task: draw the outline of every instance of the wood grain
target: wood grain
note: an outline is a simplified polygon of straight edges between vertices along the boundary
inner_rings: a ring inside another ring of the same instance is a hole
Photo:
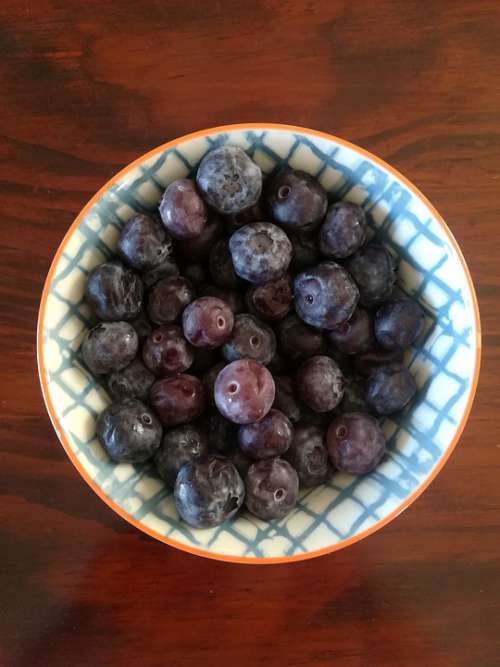
[[[10,666],[146,665],[175,667],[218,664],[255,665],[497,667],[500,663],[500,511],[500,239],[498,215],[500,192],[500,6],[496,0],[313,2],[258,0],[251,2],[176,0],[149,1],[5,0],[0,5],[0,301],[1,364],[0,405],[0,664]],[[50,260],[69,224],[90,196],[121,167],[145,151],[180,134],[217,124],[261,120],[294,123],[328,131],[363,145],[393,164],[425,192],[448,222],[464,251],[477,287],[484,335],[483,365],[477,399],[461,443],[439,477],[416,504],[379,533],[346,550],[308,563],[258,568],[217,563],[180,553],[143,536],[114,515],[86,486],[66,458],[44,411],[35,368],[35,329],[39,297]]]

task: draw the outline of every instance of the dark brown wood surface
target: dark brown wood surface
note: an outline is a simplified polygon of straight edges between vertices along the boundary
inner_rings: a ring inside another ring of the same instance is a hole
[[[179,667],[194,665],[418,666],[499,667],[500,657],[500,7],[498,0],[301,2],[262,0],[247,2],[178,0],[3,0],[0,4],[0,371],[0,665],[10,667],[104,665]],[[265,567],[237,566],[186,555],[146,537],[121,520],[92,493],[66,457],[46,416],[35,370],[35,327],[40,294],[49,263],[67,227],[92,194],[120,168],[150,148],[186,132],[219,124],[260,120],[298,124],[332,132],[377,153],[409,177],[429,197],[450,225],[464,252],[477,287],[482,318],[484,352],[478,395],[462,440],[437,480],[411,508],[379,533],[343,551],[306,563]]]

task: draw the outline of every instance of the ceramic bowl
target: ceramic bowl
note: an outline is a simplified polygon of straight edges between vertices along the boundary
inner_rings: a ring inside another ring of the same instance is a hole
[[[443,466],[458,441],[469,414],[478,378],[480,355],[480,329],[478,309],[472,281],[460,249],[442,218],[415,186],[381,159],[354,145],[329,134],[299,127],[270,124],[245,124],[208,129],[170,141],[133,162],[102,187],[82,210],[61,242],[47,276],[40,307],[37,342],[40,380],[48,412],[62,445],[82,477],[112,509],[142,531],[171,546],[206,557],[249,563],[285,562],[310,558],[348,546],[386,525],[422,493]],[[88,272],[113,254],[121,225],[136,212],[154,210],[165,187],[172,180],[194,174],[199,161],[209,149],[227,142],[244,147],[266,174],[286,164],[313,174],[333,198],[357,202],[364,207],[377,238],[400,258],[399,289],[418,300],[426,313],[426,330],[418,346],[408,351],[406,360],[418,384],[418,395],[409,409],[385,422],[389,451],[380,466],[371,475],[358,477],[336,472],[329,484],[302,492],[295,510],[283,520],[266,523],[246,513],[215,529],[197,530],[180,521],[171,495],[149,465],[116,464],[110,461],[95,436],[95,418],[110,401],[105,389],[81,364],[78,349],[91,317],[82,297]]]

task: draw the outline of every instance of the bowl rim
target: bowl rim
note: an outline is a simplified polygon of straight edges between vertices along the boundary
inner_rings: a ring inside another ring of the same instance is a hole
[[[349,546],[378,531],[394,519],[417,499],[438,475],[458,443],[469,416],[477,388],[481,358],[481,329],[478,302],[470,272],[458,243],[442,217],[421,191],[396,169],[369,151],[351,142],[326,132],[289,124],[250,122],[217,126],[185,134],[152,149],[131,162],[106,182],[83,207],[70,226],[59,245],[53,258],[44,283],[38,315],[36,344],[38,371],[44,402],[54,429],[67,455],[81,476],[99,497],[122,518],[141,531],[170,546],[195,555],[221,561],[244,564],[276,564],[303,561],[331,553]],[[474,370],[466,406],[448,446],[428,476],[397,508],[368,528],[353,536],[335,544],[305,553],[287,556],[267,557],[234,556],[227,554],[214,553],[204,549],[181,543],[152,529],[130,515],[119,505],[105,494],[101,488],[88,474],[80,463],[67,438],[58,419],[51,397],[45,372],[42,339],[47,299],[54,272],[65,247],[87,212],[105,193],[109,188],[131,171],[160,151],[170,149],[183,142],[217,133],[250,130],[279,130],[309,135],[335,142],[366,157],[400,181],[419,199],[428,207],[456,252],[464,272],[471,296],[474,314],[475,348]]]

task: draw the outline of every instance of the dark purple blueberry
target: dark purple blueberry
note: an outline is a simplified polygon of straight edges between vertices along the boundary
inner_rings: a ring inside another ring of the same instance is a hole
[[[142,310],[137,317],[129,321],[131,325],[135,330],[138,336],[139,341],[141,344],[146,337],[151,333],[153,327],[147,316],[146,312]]]
[[[292,230],[307,230],[312,228],[321,221],[327,211],[327,196],[325,191],[317,180],[309,174],[298,170],[287,169],[272,178],[266,189],[266,199],[267,205],[275,221]]]
[[[208,443],[210,450],[217,453],[226,455],[236,448],[237,442],[237,428],[235,424],[227,420],[218,411],[214,411],[207,415],[203,423]]]
[[[417,389],[415,381],[407,367],[401,364],[394,363],[394,364],[383,366],[373,372],[369,377],[367,381],[366,392],[367,403],[380,415],[388,415],[401,410],[412,400],[416,393]]]
[[[180,373],[186,370],[192,365],[194,358],[194,350],[185,339],[179,326],[173,325],[164,325],[153,330],[144,343],[142,351],[143,362],[148,369],[158,377]]]
[[[175,260],[171,257],[167,257],[161,264],[141,274],[142,281],[147,288],[151,288],[153,286],[160,280],[166,278],[178,276],[180,272]]]
[[[149,295],[147,311],[150,319],[155,323],[160,325],[173,323],[179,320],[185,307],[191,303],[195,297],[195,291],[191,282],[182,276],[161,279],[154,287]]]
[[[183,276],[196,286],[202,285],[206,283],[208,279],[208,272],[202,264],[188,264],[183,267]]]
[[[345,269],[333,262],[322,262],[314,268],[307,270],[296,276],[294,284],[295,298],[295,309],[300,318],[312,326],[325,329],[332,329],[351,317],[358,302],[359,294],[357,287]]]
[[[209,267],[212,278],[218,286],[227,289],[237,289],[242,286],[243,280],[236,274],[231,256],[227,239],[221,239],[212,246],[209,258]]]
[[[195,528],[211,528],[221,524],[235,515],[243,503],[245,495],[245,486],[236,468],[230,460],[216,455],[211,455],[206,460],[187,463],[180,469],[176,479],[174,497],[177,510],[184,521]]]
[[[252,283],[261,284],[277,279],[286,271],[290,263],[292,254],[292,247],[290,241],[284,231],[272,223],[262,222],[257,222],[241,228],[230,237],[229,246],[233,264],[236,274]]]
[[[219,374],[215,383],[214,393],[216,405],[223,416],[235,423],[246,424],[258,421],[264,417],[270,410],[274,400],[275,390],[273,378],[265,366],[251,359],[242,359],[233,362],[226,366]]]
[[[326,342],[322,332],[315,329],[307,325],[295,315],[291,315],[278,324],[278,337],[281,350],[292,360],[301,360],[322,353],[326,351]]]
[[[283,519],[295,506],[298,498],[299,480],[296,472],[288,462],[279,458],[271,458],[259,461],[251,465],[245,478],[246,492],[245,504],[249,511],[262,520]]]
[[[396,261],[388,250],[380,244],[370,243],[349,258],[345,266],[358,286],[360,304],[367,307],[376,306],[390,298],[396,278]]]
[[[188,240],[178,240],[176,247],[183,258],[191,262],[198,262],[203,261],[208,257],[211,248],[215,241],[220,238],[223,232],[223,226],[219,217],[212,213],[209,213],[208,221],[202,231],[196,238],[192,238]]]
[[[260,321],[252,315],[248,314],[243,314],[236,316],[231,336],[222,349],[222,353],[225,359],[229,362],[244,358],[253,359],[265,365],[269,363],[273,357],[276,350],[276,339],[273,330],[266,324]]]
[[[367,231],[366,216],[362,206],[349,202],[337,202],[330,206],[319,231],[319,247],[322,254],[330,259],[340,259],[348,257],[357,251],[367,241]]]
[[[197,461],[207,456],[209,452],[207,439],[203,431],[197,423],[182,425],[165,432],[159,448],[154,455],[154,462],[159,474],[165,481],[170,488],[174,487],[177,475],[179,471],[184,464]]]
[[[366,413],[371,412],[366,400],[366,381],[365,377],[353,375],[355,376],[344,376],[344,396],[338,407],[338,411],[341,413],[360,412]]]
[[[292,244],[292,258],[291,267],[296,271],[302,271],[313,266],[319,262],[320,257],[317,240],[317,235],[314,231],[313,233],[302,233],[290,234],[289,238]]]
[[[200,296],[212,296],[218,298],[227,303],[235,316],[245,311],[243,300],[240,294],[237,292],[214,285],[205,284],[198,289]]]
[[[130,320],[138,316],[141,310],[143,298],[143,285],[138,275],[118,261],[112,261],[101,264],[89,273],[85,296],[87,302],[99,320],[109,321]]]
[[[277,279],[260,285],[253,286],[246,292],[245,299],[248,308],[254,315],[268,322],[276,322],[284,318],[289,312],[293,306],[293,289],[291,279],[289,275],[285,275]]]
[[[145,461],[151,457],[161,444],[162,430],[160,423],[154,413],[144,404],[140,400],[130,398],[110,405],[99,415],[96,425],[97,437],[112,460],[119,462],[141,463]]]
[[[285,455],[285,459],[289,462],[296,472],[298,476],[300,485],[304,487],[312,487],[322,484],[327,480],[329,472],[328,453],[325,442],[325,435],[323,430],[315,426],[307,425],[299,425],[294,431],[293,438],[289,448]]]
[[[275,387],[275,399],[272,407],[283,413],[293,424],[297,424],[301,420],[302,412],[301,406],[295,394],[295,389],[293,380],[289,376],[279,375],[274,377]]]
[[[336,362],[328,356],[315,356],[303,362],[298,371],[296,379],[297,393],[307,406],[316,412],[321,413],[333,410],[342,400],[344,388],[343,376]]]
[[[155,380],[155,376],[146,368],[137,357],[127,366],[123,370],[112,373],[108,379],[108,389],[111,396],[114,400],[122,400],[128,398],[136,398],[147,402],[150,388]]]
[[[262,202],[260,199],[256,204],[251,207],[244,210],[237,214],[223,217],[227,229],[230,234],[237,230],[239,228],[250,223],[264,221],[266,218]]]
[[[228,455],[229,460],[234,464],[243,480],[245,478],[249,468],[252,464],[253,460],[246,457],[240,449],[238,447]]]
[[[234,317],[232,311],[226,303],[214,297],[201,297],[192,302],[183,312],[182,322],[184,334],[191,344],[197,347],[202,347],[213,348],[221,346],[230,338],[234,323]]]
[[[373,324],[372,316],[365,310],[361,308],[356,308],[349,320],[340,324],[329,332],[329,337],[332,343],[344,354],[357,354],[368,351],[374,345]]]
[[[258,460],[283,455],[287,450],[293,437],[293,426],[289,419],[281,412],[275,409],[271,409],[269,413],[259,422],[240,426],[238,433],[238,444],[245,455],[252,459]]]
[[[424,312],[420,305],[416,301],[409,299],[398,299],[387,303],[380,307],[377,312],[375,318],[375,335],[379,344],[385,349],[392,350],[409,346],[420,336],[424,326],[425,317]]]
[[[188,423],[201,415],[205,407],[205,397],[200,380],[192,375],[182,374],[158,380],[153,384],[150,393],[150,403],[164,426],[173,426]]]
[[[211,348],[194,348],[194,361],[190,368],[192,373],[198,375],[205,372],[212,367],[218,362],[220,361],[220,355],[219,350]]]
[[[347,413],[336,418],[329,427],[327,434],[327,446],[331,462],[338,470],[355,475],[370,473],[381,461],[385,453],[385,437],[377,419],[370,415],[361,413]]]
[[[207,203],[223,215],[235,215],[252,206],[258,201],[262,188],[262,172],[256,163],[238,146],[226,145],[209,151],[203,158],[198,168],[197,177],[197,184]]]
[[[143,214],[137,214],[123,225],[117,247],[117,250],[122,259],[139,272],[151,270],[173,255],[173,246],[172,241],[163,226],[158,220]]]
[[[136,356],[139,344],[137,334],[131,325],[126,322],[101,322],[88,331],[82,343],[81,352],[84,363],[94,375],[101,375],[124,369]]]
[[[175,239],[192,239],[198,237],[204,230],[207,219],[207,208],[196,187],[194,181],[187,179],[180,179],[170,183],[164,193],[159,206],[159,213],[166,228]]]
[[[400,364],[403,360],[404,354],[402,349],[398,349],[390,351],[375,346],[369,350],[354,357],[354,363],[355,369],[358,373],[367,377],[377,368],[396,362]]]
[[[216,379],[220,372],[226,365],[225,361],[221,361],[213,366],[204,374],[202,379],[202,383],[207,405],[215,407],[214,388]]]

